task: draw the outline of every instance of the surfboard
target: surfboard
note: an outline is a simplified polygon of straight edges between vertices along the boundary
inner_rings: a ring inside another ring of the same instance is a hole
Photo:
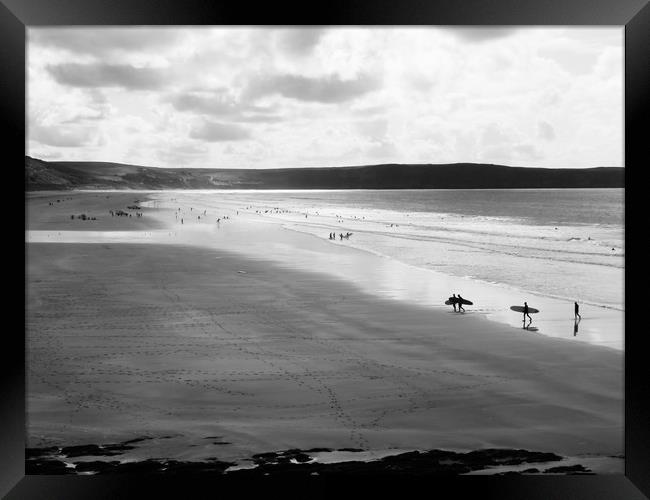
[[[450,305],[455,304],[460,302],[460,304],[465,305],[473,305],[473,302],[465,299],[458,300],[460,299],[450,297],[449,299],[445,301],[445,305]]]
[[[523,313],[524,311],[524,307],[522,306],[511,306],[510,309],[517,312]],[[538,311],[540,310],[530,307],[528,309],[529,314],[532,314],[540,312]]]

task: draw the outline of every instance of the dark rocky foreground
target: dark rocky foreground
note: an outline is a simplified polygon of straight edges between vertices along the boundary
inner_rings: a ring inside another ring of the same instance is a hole
[[[325,464],[312,461],[314,453],[337,451],[359,452],[364,450],[315,448],[308,450],[296,449],[258,454],[251,456],[252,468],[227,470],[236,464],[213,457],[201,462],[158,459],[122,462],[113,458],[103,460],[99,457],[115,457],[135,448],[135,444],[150,438],[144,437],[116,444],[37,448],[26,449],[26,474],[68,475],[89,474],[152,474],[156,475],[197,474],[224,475],[242,478],[265,476],[279,476],[283,477],[384,475],[415,476],[453,476],[496,466],[519,466],[523,464],[538,464],[559,461],[564,458],[552,453],[507,449],[485,449],[462,453],[444,450],[412,451],[371,461],[349,461]],[[497,475],[530,474],[594,474],[582,465],[558,466],[543,468],[531,467],[518,471],[501,472]]]

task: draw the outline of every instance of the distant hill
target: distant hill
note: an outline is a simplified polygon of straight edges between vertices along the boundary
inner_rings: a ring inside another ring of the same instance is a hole
[[[25,156],[25,189],[30,191],[41,190],[98,189],[135,189],[148,190],[171,189],[453,189],[528,188],[591,188],[624,187],[624,169],[619,167],[602,167],[583,169],[553,169],[468,163],[446,164],[389,164],[365,166],[273,169],[213,169],[161,168],[101,162],[48,162]]]

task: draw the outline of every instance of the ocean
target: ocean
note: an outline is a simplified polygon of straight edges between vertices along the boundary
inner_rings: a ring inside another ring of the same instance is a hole
[[[353,232],[348,245],[411,265],[456,276],[516,287],[543,295],[623,310],[624,238],[624,189],[518,189],[514,190],[385,190],[193,192],[197,206],[210,200],[254,207],[259,210],[270,210],[265,215],[284,222],[285,227],[319,236],[327,236],[332,228],[338,233]],[[275,208],[282,209],[286,213],[273,213]]]

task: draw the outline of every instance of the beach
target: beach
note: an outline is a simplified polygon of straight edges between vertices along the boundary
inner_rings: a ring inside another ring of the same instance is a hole
[[[416,450],[449,450],[459,452],[496,448],[545,452],[589,461],[590,470],[600,473],[623,473],[623,393],[624,353],[622,349],[536,333],[488,318],[482,313],[455,314],[449,306],[428,307],[410,298],[414,281],[400,263],[291,229],[231,203],[205,209],[180,196],[123,192],[28,193],[26,293],[27,447],[33,449],[138,441],[115,456],[126,462],[155,458],[191,461],[219,460],[245,467],[256,454],[315,449],[367,454],[366,459]],[[383,294],[377,275],[393,276],[397,269],[404,276],[403,295],[396,298],[395,285]],[[136,203],[143,217],[114,217],[109,212]],[[97,220],[72,219],[81,212]]]

